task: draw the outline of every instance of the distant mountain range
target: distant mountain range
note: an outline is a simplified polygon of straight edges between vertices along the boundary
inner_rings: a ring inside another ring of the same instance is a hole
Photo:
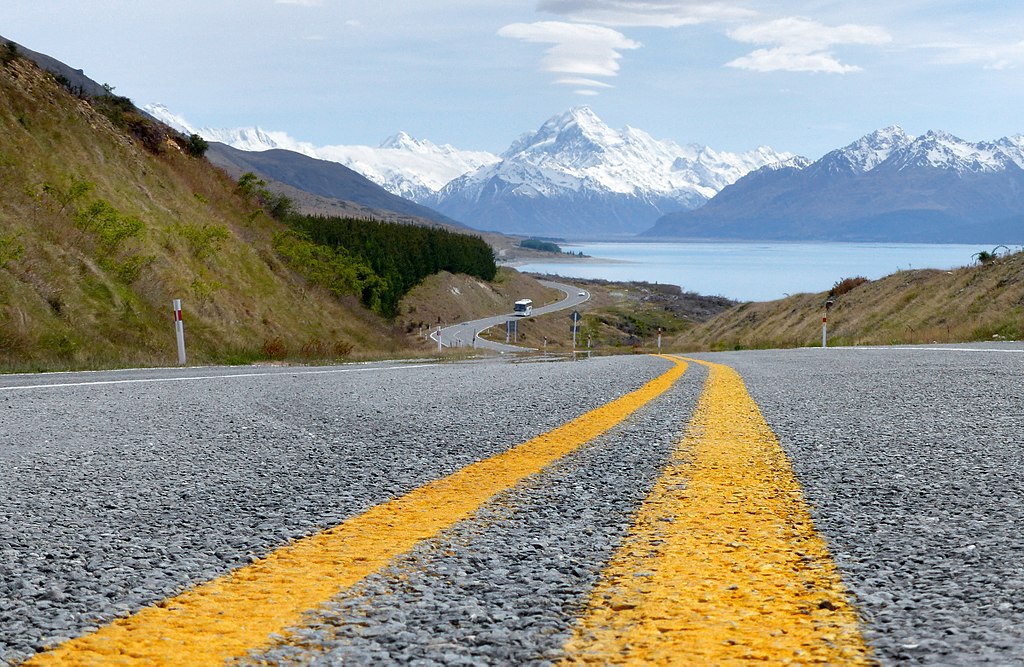
[[[500,161],[468,173],[448,183],[425,203],[474,227],[494,229],[511,233],[579,238],[591,236],[636,235],[665,213],[699,207],[725,186],[753,169],[793,157],[764,147],[744,154],[720,153],[699,145],[681,146],[668,140],[657,140],[635,128],[612,130],[587,107],[578,107],[549,119],[535,132],[524,135],[502,154]]]
[[[634,235],[648,228],[664,213],[700,206],[722,188],[755,168],[792,158],[792,154],[780,153],[764,147],[744,154],[721,153],[697,144],[681,146],[671,141],[655,140],[645,132],[630,127],[620,131],[609,128],[588,107],[578,107],[548,119],[537,131],[525,134],[501,155],[460,150],[448,145],[440,146],[399,133],[375,148],[364,146],[316,146],[294,140],[284,133],[268,132],[258,128],[227,130],[196,128],[161,105],[149,105],[145,110],[177,129],[248,151],[284,149],[343,164],[394,193],[433,208],[474,228],[529,235],[581,237]]]
[[[378,147],[338,146],[318,148],[263,130],[198,130],[203,136],[249,150],[282,148],[346,164],[382,187],[475,228],[525,235],[573,238],[632,236],[647,238],[1002,243],[1024,243],[1024,135],[974,144],[938,130],[911,137],[897,125],[876,131],[815,161],[763,147],[743,154],[720,153],[706,147],[656,140],[638,129],[611,130],[587,107],[578,107],[548,119],[537,131],[525,134],[501,155],[460,150],[397,134]],[[152,114],[186,131],[196,131],[161,107],[147,107]],[[343,190],[332,190],[335,196],[350,199]]]
[[[350,202],[372,209],[377,209],[448,225],[464,226],[434,210],[393,194],[355,171],[335,162],[317,159],[294,151],[279,149],[256,151],[240,150],[214,141],[209,148],[206,155],[210,162],[223,168],[235,177],[246,172],[252,172],[309,193],[323,197]]]
[[[377,147],[354,145],[334,145],[317,147],[310,143],[299,141],[282,132],[267,131],[258,127],[231,129],[197,128],[162,105],[155,104],[144,107],[148,112],[172,127],[188,134],[195,133],[209,141],[218,142],[243,151],[260,152],[275,149],[291,151],[322,160],[341,164],[363,175],[395,195],[417,202],[424,202],[451,180],[476,169],[497,162],[499,157],[491,153],[480,151],[461,151],[449,145],[437,145],[425,140],[417,140],[402,132],[388,138]]]
[[[945,132],[931,131],[917,137],[909,136],[897,125],[867,135],[845,147],[831,152],[815,162],[801,158],[755,170],[727,187],[700,209],[666,215],[643,236],[653,238],[692,238],[917,242],[1016,243],[1024,242],[1024,136],[1018,135],[990,142],[970,143]]]

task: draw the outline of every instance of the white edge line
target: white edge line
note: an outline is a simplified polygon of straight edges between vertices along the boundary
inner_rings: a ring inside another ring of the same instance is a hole
[[[0,387],[0,391],[9,391],[33,389],[62,388],[82,386],[176,382],[225,379],[263,377],[268,376],[284,376],[330,374],[413,369],[429,367],[436,364],[414,364],[412,365],[320,370],[298,371],[283,371],[252,373],[240,373],[217,375],[176,377],[177,378],[143,378],[116,380],[103,380],[61,383],[26,385]]]
[[[837,347],[831,349],[858,350],[862,351],[881,350],[920,351],[959,352],[1005,353],[1018,354],[1024,354],[1024,349],[986,348],[964,348],[948,347],[888,346],[853,346],[849,347]]]

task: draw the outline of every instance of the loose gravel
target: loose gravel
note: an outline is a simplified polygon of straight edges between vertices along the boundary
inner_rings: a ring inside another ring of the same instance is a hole
[[[175,382],[8,389],[9,385],[67,380],[63,377],[0,377],[0,664],[17,662],[38,651],[249,562],[289,540],[309,534],[550,429],[638,387],[669,367],[663,359],[634,356],[548,364],[465,364],[311,375],[283,372],[260,377],[237,377]],[[74,381],[144,377],[136,373],[75,375]]]
[[[0,664],[15,663],[40,649],[240,566],[293,538],[309,534],[545,431],[641,385],[667,368],[667,362],[652,357],[618,357],[574,363],[528,364],[484,363],[303,376],[285,371],[272,376],[163,383],[12,390],[5,387],[39,378],[0,377]],[[1024,345],[1010,345],[1016,352],[928,350],[848,349],[735,352],[700,356],[737,368],[790,457],[813,513],[863,617],[865,635],[884,665],[1024,664],[1024,435]],[[249,660],[337,663],[485,664],[554,662],[578,607],[689,416],[702,376],[694,365],[675,388],[608,434],[490,504],[485,510],[365,581],[298,632],[298,648],[279,647]],[[96,377],[143,377],[138,373]]]
[[[819,531],[824,534],[865,621],[865,635],[883,664],[971,665],[975,664],[1024,665],[1024,346],[1006,346],[1018,352],[997,353],[998,346],[973,346],[985,352],[908,349],[841,349],[730,353],[706,357],[737,368],[787,451],[808,498]]]
[[[563,657],[562,647],[597,578],[623,536],[640,502],[647,496],[689,420],[707,372],[703,367],[692,364],[683,380],[619,426],[488,504],[478,515],[425,542],[390,567],[364,580],[288,636],[288,643],[249,657],[248,664],[372,665],[377,664],[452,665],[489,664],[548,664]]]

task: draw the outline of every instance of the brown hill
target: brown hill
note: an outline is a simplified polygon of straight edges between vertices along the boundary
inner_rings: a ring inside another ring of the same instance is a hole
[[[392,325],[364,309],[354,298],[340,301],[308,285],[277,259],[270,242],[281,226],[236,192],[234,182],[203,159],[191,158],[164,130],[116,97],[104,101],[71,94],[68,85],[6,48],[0,67],[0,284],[0,368],[43,369],[172,364],[177,361],[170,304],[175,297],[184,301],[187,349],[190,363],[244,361],[284,355],[334,358],[344,354],[377,355],[402,349],[405,340]],[[96,110],[105,103],[106,115]]]
[[[833,296],[834,304],[828,312],[829,345],[867,345],[1024,339],[1024,251],[990,258],[983,264],[946,271],[932,270],[907,270],[873,281],[848,280],[837,283]],[[822,320],[829,291],[812,294],[799,294],[782,300],[740,304],[673,339],[673,348],[692,350],[795,347],[820,345]]]

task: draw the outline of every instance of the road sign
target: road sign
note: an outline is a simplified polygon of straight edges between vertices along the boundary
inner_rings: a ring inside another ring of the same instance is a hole
[[[574,310],[571,315],[571,319],[575,325],[576,324],[581,320],[581,315],[578,311]]]

